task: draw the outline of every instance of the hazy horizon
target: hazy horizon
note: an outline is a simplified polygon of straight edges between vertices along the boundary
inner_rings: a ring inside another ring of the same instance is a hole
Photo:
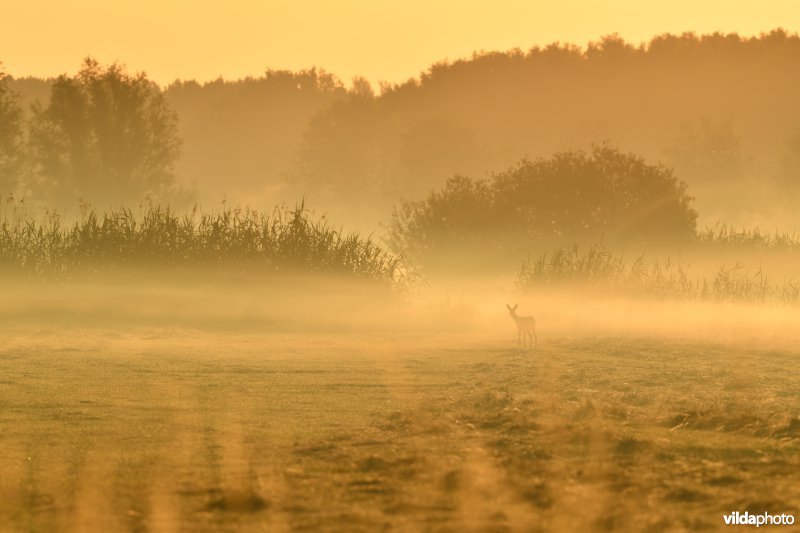
[[[800,513],[800,166],[800,0],[754,1],[521,0],[409,2],[238,0],[220,4],[171,1],[41,3],[10,2],[0,34],[0,494],[0,531],[713,531],[727,525],[795,525]]]
[[[228,4],[224,12],[180,0],[162,3],[147,2],[107,5],[97,0],[83,0],[66,6],[56,2],[16,3],[6,7],[6,19],[15,22],[0,35],[3,69],[16,77],[54,77],[73,70],[83,57],[91,55],[103,63],[121,62],[165,87],[176,80],[212,81],[218,79],[235,80],[262,74],[267,69],[298,71],[317,66],[349,83],[354,76],[366,77],[377,90],[380,82],[401,83],[422,73],[430,64],[468,58],[477,51],[527,50],[557,42],[584,46],[612,33],[637,45],[665,33],[735,33],[749,38],[778,27],[795,34],[800,28],[800,13],[796,3],[786,0],[766,4],[750,1],[733,4],[719,1],[693,2],[683,0],[666,5],[628,0],[580,5],[577,1],[529,3],[505,0],[499,4],[439,2],[431,7],[419,0],[404,4],[404,9],[390,10],[361,1],[332,4],[317,1],[260,3],[249,0],[238,0]]]

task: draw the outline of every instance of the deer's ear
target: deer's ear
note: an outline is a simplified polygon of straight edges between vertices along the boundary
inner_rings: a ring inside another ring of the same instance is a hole
[[[516,305],[512,308],[515,310],[517,309],[518,305],[519,304],[514,304]]]

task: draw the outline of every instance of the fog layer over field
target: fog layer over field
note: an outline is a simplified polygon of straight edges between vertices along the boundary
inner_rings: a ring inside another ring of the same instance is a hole
[[[777,30],[751,38],[729,35],[662,35],[638,46],[611,35],[582,48],[560,44],[523,51],[476,53],[472,58],[433,65],[415,79],[377,91],[361,78],[346,86],[323,70],[268,71],[261,77],[201,84],[188,80],[163,88],[120,64],[103,65],[89,56],[76,72],[54,80],[14,79],[0,71],[0,531],[354,530],[447,531],[693,531],[718,529],[730,512],[799,514],[800,490],[800,244],[796,206],[800,197],[799,36]],[[523,332],[536,346],[518,345]]]
[[[639,531],[649,528],[719,528],[723,513],[797,513],[798,482],[797,307],[614,298],[573,289],[519,295],[505,279],[439,280],[411,294],[394,294],[362,284],[290,278],[268,282],[198,279],[157,279],[151,276],[58,285],[3,280],[0,307],[0,406],[0,524],[15,529],[49,530],[202,529],[377,529],[484,528]],[[504,303],[537,317],[538,348],[517,351],[517,333]]]
[[[289,276],[275,280],[234,280],[204,276],[148,276],[141,279],[133,277],[103,279],[62,285],[3,280],[0,319],[13,338],[13,325],[36,324],[44,329],[68,327],[114,329],[149,328],[168,336],[170,331],[233,331],[254,333],[341,334],[357,338],[361,334],[405,335],[409,334],[434,335],[441,333],[488,337],[501,348],[516,340],[516,327],[504,304],[519,304],[518,314],[535,316],[540,343],[552,337],[593,337],[650,335],[685,338],[706,338],[717,341],[761,338],[765,341],[796,338],[800,307],[793,305],[719,301],[674,301],[644,297],[616,296],[585,284],[521,292],[516,289],[512,280],[496,277],[439,279],[403,292],[388,292],[384,286],[345,280],[326,280],[305,276]]]

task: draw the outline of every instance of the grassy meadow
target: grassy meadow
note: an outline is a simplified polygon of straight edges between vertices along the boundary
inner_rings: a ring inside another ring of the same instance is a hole
[[[422,4],[255,2],[179,6],[175,2],[90,5],[79,0],[59,10],[15,7],[0,14],[14,23],[0,58],[0,532],[554,532],[696,532],[723,530],[734,513],[794,517],[786,531],[800,531],[800,141],[798,0],[781,14],[754,3],[748,15],[729,2],[687,2],[681,29],[680,7],[544,2]],[[109,65],[88,54],[74,72],[61,70],[76,38],[83,54],[98,42]],[[393,81],[367,66],[406,70],[421,52],[427,63]],[[603,31],[576,43],[595,24]],[[159,62],[146,59],[151,40]],[[115,38],[138,45],[114,49]]]
[[[516,330],[500,300],[472,308],[456,301],[391,315],[392,301],[365,307],[362,314],[326,320],[354,292],[313,290],[293,308],[274,309],[290,299],[276,287],[210,285],[180,289],[180,284],[139,286],[95,285],[50,285],[38,296],[32,286],[5,287],[8,297],[0,306],[0,529],[14,531],[376,531],[690,531],[723,529],[723,515],[735,511],[797,513],[800,499],[800,374],[793,310],[720,304],[709,308],[674,308],[651,302],[577,304],[558,297],[521,301],[521,309],[538,311],[539,347],[528,352],[516,349]],[[647,315],[650,320],[625,324],[624,317]],[[221,320],[223,304],[230,323]]]
[[[722,529],[724,516],[735,511],[778,514],[800,512],[800,387],[797,286],[793,279],[794,242],[756,235],[758,242],[778,244],[763,272],[778,272],[783,278],[720,264],[719,250],[732,254],[741,243],[720,235],[703,244],[707,257],[694,254],[695,263],[639,256],[631,260],[600,245],[558,250],[522,261],[515,274],[423,277],[369,238],[343,233],[299,208],[266,216],[250,210],[179,214],[153,207],[138,217],[127,211],[85,217],[69,224],[52,217],[40,223],[6,217],[0,238],[0,482],[0,531],[693,531]],[[504,304],[518,303],[521,317],[532,313],[538,321],[538,347],[519,350],[516,327]]]

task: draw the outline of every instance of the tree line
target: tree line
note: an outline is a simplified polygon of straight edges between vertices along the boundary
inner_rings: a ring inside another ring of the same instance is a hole
[[[0,106],[5,119],[0,124],[2,175],[0,194],[16,194],[46,205],[57,205],[64,199],[104,205],[128,205],[148,198],[156,202],[173,200],[179,193],[174,169],[180,153],[181,142],[177,133],[177,114],[168,106],[161,90],[143,74],[130,74],[120,65],[103,66],[89,57],[75,76],[63,75],[53,81],[47,105],[36,103],[31,108],[30,117],[26,119],[18,103],[18,97],[0,80]]]
[[[139,195],[185,194],[192,189],[200,201],[272,202],[307,197],[312,207],[330,212],[345,221],[374,227],[400,199],[419,199],[457,173],[479,179],[528,157],[534,159],[573,149],[591,150],[591,143],[605,141],[624,150],[669,165],[691,188],[701,212],[727,213],[749,209],[756,199],[793,198],[800,187],[800,113],[794,93],[799,81],[800,38],[779,29],[750,39],[733,34],[663,35],[637,46],[610,35],[583,48],[559,43],[523,51],[476,53],[472,58],[435,64],[408,82],[382,85],[378,92],[362,79],[348,87],[333,75],[317,69],[300,72],[267,71],[261,76],[236,81],[176,82],[162,90],[146,81],[164,126],[182,140],[180,159],[172,133],[164,151],[171,161],[157,176],[144,168],[132,172],[132,183],[143,183]],[[53,173],[88,172],[85,184],[96,183],[103,166],[126,156],[109,154],[98,164],[102,143],[93,148],[95,161],[70,161],[63,156],[66,136],[54,124],[59,120],[51,99],[94,98],[86,73],[52,80],[6,79],[1,110],[4,114],[0,164],[19,169],[18,146],[39,146],[28,160],[31,167],[15,175],[33,176],[54,195],[77,193],[68,187],[71,178],[60,176],[56,189],[48,185]],[[92,187],[92,194],[113,198],[130,194],[125,186]],[[95,64],[98,80],[107,72]],[[145,146],[148,141],[141,138],[132,145]],[[29,109],[37,99],[42,107]]]
[[[800,194],[800,175],[796,161],[800,158],[800,106],[796,106],[795,87],[800,86],[800,37],[778,30],[752,38],[730,35],[663,35],[637,46],[612,35],[583,48],[558,44],[521,51],[479,53],[468,59],[438,63],[407,83],[385,87],[379,96],[345,99],[324,110],[309,123],[300,145],[296,164],[286,174],[299,189],[315,189],[333,204],[352,196],[354,191],[381,191],[371,197],[379,212],[387,210],[399,196],[418,199],[456,173],[479,178],[526,157],[545,157],[565,150],[590,148],[592,143],[605,142],[670,166],[691,186],[703,211],[726,216],[751,209],[753,203],[774,203]]]

